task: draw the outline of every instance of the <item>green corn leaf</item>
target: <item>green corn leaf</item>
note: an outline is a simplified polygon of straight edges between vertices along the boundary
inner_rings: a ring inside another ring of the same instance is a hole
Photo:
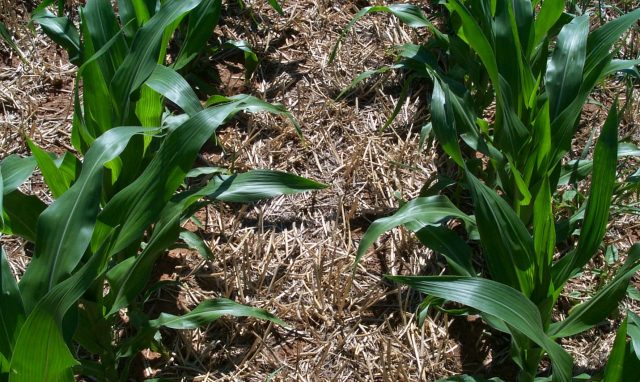
[[[551,325],[548,332],[554,338],[568,337],[582,332],[598,324],[617,308],[621,299],[625,297],[627,288],[630,280],[640,269],[640,244],[635,244],[631,249],[628,257],[624,265],[618,271],[614,279],[601,289],[592,297],[588,300],[573,308],[566,319],[557,323]]]
[[[553,367],[554,381],[570,381],[573,363],[570,355],[550,338],[544,332],[539,312],[536,306],[518,291],[498,282],[480,278],[457,276],[385,276],[390,280],[407,285],[422,293],[452,301],[468,306],[498,318],[540,346],[549,354]]]
[[[449,229],[438,226],[426,226],[415,233],[418,239],[427,247],[442,254],[446,259],[448,264],[457,275],[466,276],[475,276],[476,272],[472,264],[472,259],[473,253],[470,247],[456,233]]]
[[[161,125],[162,118],[162,114],[164,110],[162,96],[145,84],[144,83],[140,89],[140,96],[135,105],[135,114],[139,121],[141,126],[150,127]],[[145,139],[144,146],[146,148],[150,142],[150,139]]]
[[[5,225],[4,218],[4,208],[3,206],[4,192],[0,192],[0,232],[4,232],[4,223]],[[2,168],[0,165],[0,189],[4,190],[4,185],[2,173]]]
[[[32,157],[28,157],[22,158],[14,154],[13,154],[6,157],[0,161],[0,170],[2,173],[3,184],[2,185],[2,193],[7,194],[15,190],[27,180],[32,175],[36,165],[36,160]]]
[[[514,13],[516,13],[516,9],[521,10],[528,8],[530,19],[533,17],[531,8],[531,4],[527,1],[517,1],[517,5],[510,1],[504,0],[496,0],[496,11],[493,29],[495,36],[495,54],[499,72],[510,86],[512,90],[512,95],[509,100],[509,104],[517,105],[518,98],[526,96],[522,86],[524,80],[521,76],[523,65],[522,59],[523,55],[522,46],[520,40],[518,26],[526,30],[531,20],[527,20],[523,17],[522,23],[516,24]],[[524,11],[517,14],[524,16]]]
[[[457,376],[451,377],[444,379],[440,379],[435,382],[503,382],[505,381],[501,379],[497,377],[496,377],[489,379],[488,379],[466,375],[461,375]]]
[[[162,208],[182,183],[187,172],[192,165],[201,147],[212,135],[220,124],[236,113],[242,110],[252,109],[251,97],[246,98],[238,98],[233,102],[223,104],[203,110],[168,134],[155,156],[142,174],[109,201],[99,216],[100,223],[112,228],[122,225],[122,230],[116,246],[116,251],[122,250],[142,235],[146,229],[159,215]],[[94,244],[101,242],[101,235],[93,238]],[[243,101],[249,99],[249,105]],[[99,232],[106,233],[107,229]]]
[[[156,92],[162,95],[177,105],[190,116],[193,116],[203,109],[197,96],[191,87],[182,76],[170,68],[162,65],[157,65],[151,75],[144,84]]]
[[[371,6],[361,9],[351,20],[342,32],[330,54],[329,59],[330,64],[334,60],[340,45],[348,33],[358,20],[370,13],[383,12],[392,14],[400,19],[404,23],[411,27],[416,28],[426,27],[439,38],[444,38],[441,32],[437,30],[427,18],[419,7],[409,4],[393,4],[388,6]]]
[[[78,69],[74,92],[74,125],[72,129],[72,142],[80,140],[85,144],[80,146],[77,142],[73,145],[82,149],[89,146],[99,136],[112,127],[113,121],[112,101],[104,71],[111,70],[108,62],[102,61],[102,65],[105,69],[101,68],[100,56],[100,52],[96,52],[89,28],[90,23],[85,16],[85,12],[81,12],[82,23],[84,64]],[[83,90],[82,97],[83,108],[80,107],[79,88],[81,82]],[[106,43],[101,50],[110,44]]]
[[[498,73],[499,73],[496,58],[493,52],[491,43],[474,17],[460,0],[448,0],[445,5],[451,13],[457,14],[460,18],[462,31],[458,32],[459,37],[462,32],[463,38],[468,44],[479,56],[490,78],[496,92],[497,98],[500,98],[500,83]]]
[[[124,26],[124,34],[128,42],[130,43],[139,27],[137,22],[134,8],[132,2],[129,0],[117,0],[118,8],[118,16],[120,20],[120,24]]]
[[[162,211],[154,228],[152,235],[143,252],[138,256],[132,259],[130,264],[117,272],[111,273],[110,282],[112,292],[108,298],[112,302],[109,315],[116,313],[119,309],[126,306],[142,291],[155,262],[162,252],[176,241],[180,232],[180,222],[185,216],[189,216],[189,212],[198,200],[205,196],[211,199],[244,202],[254,201],[278,195],[296,193],[316,189],[324,188],[324,185],[296,176],[275,171],[258,170],[229,176],[216,176],[203,188],[179,194],[173,197]],[[250,188],[246,192],[241,190],[246,187]]]
[[[508,159],[515,160],[519,157],[520,153],[527,150],[527,146],[530,140],[528,130],[516,113],[513,102],[512,90],[505,78],[499,75],[499,91],[496,91],[497,112],[498,114],[495,125],[494,139],[496,147],[502,150]]]
[[[636,78],[636,79],[640,79],[640,73],[638,70],[637,66],[640,65],[640,59],[632,60],[615,59],[611,60],[601,75],[600,79],[604,79],[606,77],[617,72],[622,72],[632,76]]]
[[[269,5],[277,12],[282,16],[284,16],[284,12],[279,3],[277,0],[268,0]]]
[[[573,135],[574,125],[591,91],[606,69],[611,59],[609,52],[612,46],[629,27],[640,18],[640,8],[639,8],[603,25],[590,34],[587,41],[587,54],[584,66],[583,84],[573,102],[552,122],[553,140],[552,152],[550,156],[550,167],[555,166],[569,149]]]
[[[4,24],[5,23],[0,22],[0,37],[9,47],[15,51],[22,62],[28,65],[29,64],[23,53],[15,42],[11,33]]]
[[[36,238],[36,226],[39,216],[48,207],[38,197],[31,195],[26,195],[18,191],[14,191],[4,196],[5,203],[3,212],[4,226],[2,230],[3,233],[17,235],[31,242],[35,242]]]
[[[225,315],[240,317],[252,317],[269,321],[279,325],[286,326],[284,322],[272,314],[262,309],[254,308],[243,305],[224,298],[216,298],[218,299],[206,300],[199,304],[194,310],[181,316],[177,316],[165,313],[162,313],[157,319],[146,322],[144,327],[132,338],[122,345],[118,350],[117,356],[120,357],[130,356],[147,347],[149,342],[152,341],[154,336],[161,327],[176,329],[194,329],[208,324]]]
[[[582,159],[580,160],[573,160],[568,162],[562,169],[558,184],[559,185],[566,185],[572,182],[581,180],[590,175],[593,169],[593,161],[589,159]],[[640,156],[640,149],[634,144],[630,142],[619,142],[618,145],[617,157],[620,158],[631,156],[637,157]]]
[[[0,245],[0,352],[7,360],[11,359],[14,347],[19,333],[25,319],[25,314],[21,298],[16,281],[5,255],[4,250]]]
[[[640,7],[617,18],[605,24],[594,31],[589,35],[587,43],[587,55],[585,63],[585,78],[594,78],[597,80],[601,76],[592,74],[603,69],[602,62],[607,63],[611,60],[610,51],[613,45],[627,29],[635,23],[640,17]]]
[[[87,39],[91,40],[92,47],[100,48],[108,45],[109,49],[97,59],[98,64],[105,83],[110,83],[119,67],[127,54],[128,48],[125,40],[122,34],[110,1],[108,0],[93,0],[87,2],[86,6],[82,9],[82,18],[83,38],[86,44]],[[90,57],[84,56],[85,61]]]
[[[411,230],[415,232],[428,225],[437,225],[451,218],[458,218],[464,221],[468,224],[475,224],[473,218],[467,215],[454,206],[449,199],[443,196],[438,195],[434,196],[417,198],[410,201],[397,210],[394,214],[388,217],[378,219],[372,223],[365,233],[359,245],[356,256],[355,263],[356,266],[368,249],[376,240],[383,233],[401,225],[404,225]]]
[[[142,85],[155,69],[162,39],[165,29],[198,5],[203,0],[169,0],[164,3],[160,9],[137,33],[132,43],[130,51],[116,72],[110,86],[114,100],[118,102],[117,110],[121,118],[126,118],[130,110],[130,95]]]
[[[100,249],[75,274],[57,285],[46,294],[37,304],[26,320],[19,335],[11,362],[11,371],[9,382],[46,381],[74,381],[72,367],[79,364],[74,358],[63,338],[61,325],[66,313],[91,286],[101,274],[106,262],[112,240],[109,238]]]
[[[57,3],[58,16],[61,16],[63,12],[64,8],[64,0],[44,0],[34,9],[33,14],[35,14],[44,10],[48,7],[55,3]]]
[[[30,157],[22,158],[14,154],[8,156],[1,161],[0,162],[0,189],[2,190],[0,193],[0,228],[2,228],[2,232],[9,233],[11,227],[5,227],[5,216],[4,195],[13,192],[31,176],[36,164],[34,158]],[[15,210],[14,208],[8,207],[10,209]]]
[[[628,324],[627,333],[631,339],[631,344],[633,349],[636,356],[640,357],[640,317],[632,312],[631,311],[627,311]]]
[[[257,67],[259,61],[256,53],[246,41],[242,40],[234,41],[236,40],[226,41],[222,48],[229,48],[238,49],[242,51],[244,56],[245,72],[245,80],[249,81],[253,73]]]
[[[181,230],[179,237],[188,247],[197,251],[200,256],[204,259],[209,260],[213,260],[213,253],[209,247],[200,236],[193,232],[185,230]]]
[[[67,185],[71,185],[77,178],[81,169],[82,163],[70,152],[66,152],[62,156],[54,160],[55,165],[60,171],[64,180]]]
[[[345,97],[350,92],[359,84],[371,77],[379,74],[383,74],[388,72],[391,70],[401,68],[405,65],[401,65],[397,65],[385,66],[372,70],[368,70],[361,73],[353,79],[351,83],[338,94],[335,100],[339,100]]]
[[[214,28],[219,22],[221,8],[222,8],[221,0],[204,0],[189,16],[186,37],[174,64],[173,65],[174,69],[178,70],[182,68],[194,59],[203,49]]]
[[[554,217],[552,207],[552,197],[548,179],[549,178],[545,177],[539,190],[534,203],[533,224],[533,234],[536,265],[536,271],[533,273],[538,277],[535,281],[536,285],[534,289],[534,301],[540,301],[547,297],[550,291],[551,271],[556,241],[556,237]]]
[[[36,381],[69,382],[75,382],[72,367],[79,364],[74,358],[65,342],[59,325],[47,311],[40,309],[31,314],[23,326],[11,361],[9,382],[31,382]]]
[[[32,153],[38,164],[38,166],[50,191],[55,199],[59,197],[68,189],[70,185],[60,169],[59,169],[51,155],[43,150],[27,138],[27,143]]]
[[[564,26],[559,35],[557,44],[548,65],[545,80],[546,92],[548,96],[550,105],[550,114],[551,120],[554,120],[565,108],[571,104],[579,90],[582,83],[582,77],[587,51],[587,40],[589,29],[588,14],[575,18],[568,24]]]
[[[278,196],[303,192],[311,190],[320,190],[328,186],[302,177],[283,172],[267,170],[253,170],[245,173],[241,173],[230,176],[221,176],[221,179],[228,182],[225,186],[208,196],[222,201],[244,203],[253,202]]]
[[[622,377],[624,376],[625,360],[625,354],[629,346],[626,342],[628,321],[625,317],[625,319],[617,330],[616,335],[605,369],[604,380],[608,382],[622,382],[627,381]],[[635,370],[636,374],[637,370]]]
[[[114,159],[123,151],[132,136],[143,133],[150,133],[155,130],[129,127],[120,127],[109,131],[96,140],[86,155],[82,171],[76,183],[41,214],[38,220],[37,239],[38,246],[30,264],[20,282],[20,287],[27,312],[32,310],[37,301],[73,270],[81,259],[90,241],[99,210],[100,198],[104,164]]]
[[[458,142],[456,127],[456,123],[451,104],[448,95],[451,92],[444,92],[441,84],[438,79],[434,79],[434,87],[431,100],[431,115],[433,130],[440,144],[445,152],[461,167],[464,165],[461,151]]]
[[[207,300],[201,303],[193,311],[181,316],[176,316],[164,313],[158,318],[149,322],[150,326],[153,328],[165,327],[175,329],[194,329],[212,322],[225,315],[229,315],[239,317],[253,317],[273,322],[279,325],[287,326],[282,320],[262,309],[254,308],[239,304],[227,299],[219,298],[221,299]]]
[[[538,47],[547,36],[548,33],[561,16],[565,5],[565,0],[545,0],[542,5],[535,21],[535,28],[534,47]]]
[[[585,216],[577,248],[570,259],[563,262],[561,268],[554,269],[554,286],[559,289],[564,283],[586,264],[596,252],[605,234],[616,176],[616,169],[618,145],[617,133],[618,125],[617,100],[612,107],[604,124],[594,152],[594,168],[589,197],[587,201]]]
[[[473,197],[477,224],[483,249],[492,278],[521,291],[525,296],[530,296],[533,289],[533,272],[536,262],[533,240],[527,229],[511,207],[495,192],[482,183],[468,171],[466,177]]]
[[[46,34],[55,42],[64,48],[68,53],[70,62],[76,65],[80,65],[81,61],[80,38],[78,31],[70,20],[66,17],[56,17],[47,10],[45,9],[40,12],[34,13],[32,17],[32,21],[38,23]]]

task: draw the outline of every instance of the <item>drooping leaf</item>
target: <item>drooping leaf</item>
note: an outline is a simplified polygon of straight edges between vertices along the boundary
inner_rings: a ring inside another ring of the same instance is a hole
[[[51,155],[47,153],[31,141],[32,140],[27,139],[27,143],[33,155],[37,162],[44,179],[52,194],[56,198],[60,197],[69,187],[70,185],[60,169],[56,165]]]
[[[197,251],[200,256],[204,259],[213,260],[213,254],[211,250],[208,245],[204,242],[202,238],[195,233],[187,230],[182,230],[179,236],[181,240],[185,242],[188,247]]]
[[[11,33],[7,28],[4,23],[0,22],[0,37],[11,49],[15,51],[23,63],[29,64],[23,53],[16,43]]]
[[[32,157],[26,157],[22,158],[14,154],[12,154],[4,158],[0,163],[0,170],[2,173],[3,184],[2,185],[2,193],[5,195],[15,190],[27,180],[32,175],[36,165],[36,160]]]
[[[449,229],[438,226],[431,226],[427,225],[415,233],[418,239],[427,247],[442,254],[446,259],[448,264],[458,275],[465,276],[476,276],[476,272],[472,264],[473,253],[471,249],[456,233]]]
[[[81,65],[81,60],[80,37],[77,30],[71,21],[66,17],[57,17],[44,8],[42,11],[34,13],[32,16],[32,21],[38,23],[49,37],[65,49],[68,53],[70,62],[76,65]]]
[[[18,191],[14,191],[4,196],[4,212],[3,216],[4,222],[3,233],[16,235],[34,243],[36,239],[36,224],[41,213],[46,209],[47,205],[41,201],[38,197],[31,195],[26,195]]]
[[[627,287],[631,278],[640,270],[640,244],[635,244],[630,250],[629,255],[624,265],[618,271],[614,279],[600,289],[588,300],[574,307],[567,318],[550,326],[548,333],[555,338],[559,338],[571,336],[582,332],[598,324],[602,321],[617,308],[619,302],[626,294]]]
[[[112,302],[109,314],[114,314],[121,308],[128,305],[142,290],[150,274],[155,261],[162,252],[176,241],[180,232],[180,221],[194,212],[190,210],[195,203],[205,196],[213,200],[227,200],[239,202],[249,202],[284,194],[288,194],[323,188],[323,185],[292,175],[274,171],[259,170],[243,174],[237,174],[229,176],[216,176],[204,187],[176,195],[169,201],[161,212],[150,239],[142,253],[134,258],[125,266],[116,273],[111,273],[110,282],[112,292],[108,298]],[[242,191],[245,186],[249,188],[246,192]]]
[[[159,318],[149,321],[151,327],[156,328],[165,327],[175,329],[194,329],[202,326],[214,321],[224,315],[230,315],[238,317],[253,317],[273,322],[277,324],[287,326],[284,322],[275,316],[262,309],[253,308],[245,305],[239,304],[227,299],[219,299],[207,300],[199,304],[195,309],[188,313],[181,316],[175,316],[170,314],[162,313]]]
[[[329,62],[333,62],[337,53],[339,47],[350,30],[356,23],[361,18],[370,13],[383,12],[392,14],[400,19],[404,23],[414,28],[426,27],[435,34],[444,38],[441,32],[437,30],[427,18],[419,7],[409,4],[394,4],[387,6],[371,6],[361,9],[351,20],[342,32],[330,54],[329,58]]]
[[[428,225],[437,225],[450,218],[457,218],[461,219],[467,223],[474,223],[473,219],[461,211],[450,202],[446,197],[437,195],[438,196],[423,197],[414,199],[405,204],[392,215],[388,217],[378,219],[371,224],[361,240],[356,255],[355,264],[358,264],[361,258],[380,235],[393,228],[404,225],[415,232]]]
[[[224,180],[232,180],[222,189],[217,191],[211,196],[218,200],[230,202],[246,203],[253,202],[274,197],[275,196],[291,194],[312,190],[318,190],[326,188],[326,185],[298,176],[288,173],[278,171],[264,170],[254,170],[244,173],[239,173],[228,177],[220,176]]]
[[[453,276],[385,276],[390,280],[405,284],[423,293],[459,303],[473,308],[501,319],[511,327],[521,333],[544,349],[552,360],[554,380],[570,382],[573,362],[570,355],[559,345],[549,338],[543,329],[541,317],[537,307],[520,292],[506,285],[495,281],[473,277]]]
[[[185,111],[189,116],[193,116],[203,109],[197,96],[185,79],[172,69],[158,64],[151,75],[144,84],[173,102]]]

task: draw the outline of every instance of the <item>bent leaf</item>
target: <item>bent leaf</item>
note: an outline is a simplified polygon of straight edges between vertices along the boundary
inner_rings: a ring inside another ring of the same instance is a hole
[[[565,382],[570,382],[573,362],[570,355],[559,345],[546,335],[543,329],[541,317],[537,307],[520,292],[510,287],[495,281],[473,277],[451,276],[385,276],[390,280],[407,285],[423,293],[463,304],[500,319],[547,351],[553,365],[554,380]]]

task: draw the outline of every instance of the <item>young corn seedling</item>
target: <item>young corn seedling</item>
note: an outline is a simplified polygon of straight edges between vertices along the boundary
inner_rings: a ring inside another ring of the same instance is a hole
[[[145,2],[119,1],[120,22],[108,0],[90,0],[80,10],[80,32],[75,34],[67,19],[52,16],[36,17],[38,22],[65,47],[78,67],[78,81],[82,81],[82,98],[77,84],[72,139],[83,159],[69,152],[58,158],[29,141],[32,157],[9,156],[0,162],[0,200],[2,233],[16,235],[34,244],[35,251],[24,274],[17,283],[3,252],[0,256],[0,381],[74,381],[74,374],[102,381],[127,381],[133,356],[143,349],[156,346],[159,328],[188,329],[208,324],[223,315],[250,316],[283,323],[265,310],[251,308],[223,298],[205,301],[181,317],[163,313],[152,319],[144,311],[145,292],[160,286],[148,285],[155,262],[182,237],[187,243],[197,239],[180,227],[200,208],[215,201],[250,202],[281,195],[325,188],[322,184],[287,173],[265,170],[233,174],[210,168],[191,169],[202,146],[214,135],[217,128],[240,112],[269,112],[292,117],[282,106],[269,104],[251,96],[214,97],[203,106],[185,79],[173,69],[162,64],[166,45],[181,19],[188,20],[188,28],[200,26],[200,17],[221,2],[202,0],[167,0],[157,9],[144,10]],[[17,189],[30,177],[37,165],[55,201],[49,205]],[[119,315],[125,308],[132,334],[122,337],[113,330],[122,323]],[[165,98],[181,109],[175,116],[165,111]],[[185,179],[208,173],[208,178],[187,187]],[[190,35],[203,39],[204,33],[194,31]],[[189,51],[187,40],[181,52]],[[127,9],[135,4],[135,15]]]
[[[471,196],[473,215],[463,213],[464,199],[449,200],[438,185],[423,188],[422,196],[407,203],[392,216],[375,221],[364,235],[358,250],[357,262],[383,231],[402,225],[414,232],[422,243],[444,256],[452,274],[444,276],[387,276],[391,280],[406,284],[429,296],[424,304],[436,305],[443,300],[454,301],[479,311],[490,326],[511,335],[512,359],[520,367],[519,381],[534,381],[543,357],[546,353],[552,362],[552,381],[571,381],[573,359],[555,340],[578,334],[596,325],[617,309],[619,301],[624,297],[630,279],[640,268],[640,244],[634,245],[616,275],[586,301],[574,307],[564,320],[553,322],[552,311],[566,283],[580,272],[598,252],[606,231],[616,177],[617,157],[624,154],[618,142],[618,106],[614,103],[603,126],[590,164],[591,184],[587,200],[575,214],[567,219],[557,219],[554,214],[553,198],[563,178],[576,176],[576,169],[561,166],[577,129],[581,111],[595,85],[612,73],[623,70],[634,71],[637,60],[613,60],[612,47],[624,32],[640,18],[639,8],[589,32],[589,15],[575,16],[564,13],[564,1],[495,0],[490,2],[449,0],[443,2],[448,12],[450,33],[439,32],[416,6],[404,5],[364,8],[349,26],[365,14],[376,11],[391,12],[410,26],[430,28],[434,37],[422,46],[408,45],[401,48],[402,61],[392,67],[408,69],[410,79],[423,78],[434,83],[431,98],[431,126],[437,140],[461,174],[456,185]],[[624,345],[613,348],[611,363],[638,363],[636,351],[625,357]],[[612,366],[605,371],[608,381],[636,380],[633,367],[625,367],[624,372],[614,373]],[[464,241],[447,223],[454,219],[462,222],[467,234]],[[558,245],[569,240],[579,226],[577,245],[562,251]],[[492,103],[495,111],[490,118],[480,118]],[[359,82],[374,72],[366,72],[353,82]],[[478,262],[484,265],[485,273],[475,267]]]

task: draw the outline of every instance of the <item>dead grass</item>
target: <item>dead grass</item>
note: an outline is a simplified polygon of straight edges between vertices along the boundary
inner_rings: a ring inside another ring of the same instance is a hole
[[[213,205],[197,214],[204,227],[187,226],[205,237],[216,258],[209,262],[188,251],[173,251],[159,263],[158,278],[178,280],[181,286],[164,291],[149,302],[150,311],[184,311],[205,298],[223,296],[274,312],[291,326],[286,328],[252,320],[222,319],[205,329],[163,333],[167,354],[162,357],[148,351],[141,357],[135,379],[152,376],[187,381],[430,381],[459,372],[479,372],[481,367],[501,369],[494,361],[504,359],[505,339],[464,318],[455,320],[443,313],[434,314],[419,328],[414,313],[419,297],[384,282],[382,274],[441,273],[443,264],[402,229],[385,236],[353,273],[354,253],[362,233],[374,219],[388,214],[398,207],[397,195],[405,199],[414,198],[427,178],[435,174],[436,151],[418,152],[419,115],[425,115],[419,91],[409,100],[392,126],[383,133],[377,132],[391,113],[400,92],[400,78],[391,74],[382,84],[368,84],[342,102],[334,99],[356,74],[392,61],[391,49],[394,45],[423,38],[386,15],[365,18],[347,38],[334,65],[328,65],[328,55],[340,32],[357,10],[353,2],[286,1],[285,18],[277,16],[265,2],[256,2],[251,10],[259,25],[252,25],[247,11],[231,10],[237,15],[215,32],[230,39],[247,39],[260,54],[262,63],[248,86],[243,83],[243,74],[213,58],[209,64],[219,69],[221,86],[228,90],[249,92],[267,100],[285,104],[302,125],[304,139],[299,139],[287,121],[268,115],[245,117],[220,132],[221,148],[202,153],[209,162],[241,169],[266,168],[290,171],[331,185],[326,191],[282,198],[249,206]],[[61,152],[68,149],[73,69],[64,55],[46,39],[26,29],[28,16],[23,3],[7,7],[8,0],[0,0],[2,20],[14,29],[31,65],[25,65],[11,55],[0,59],[0,155],[28,154],[22,136],[26,134],[49,151]],[[599,328],[562,344],[574,354],[579,368],[601,367],[616,331]],[[608,241],[626,248],[632,241],[624,238],[632,232],[638,241],[638,219],[627,215],[614,222]],[[15,238],[1,239],[18,276],[23,272],[29,250]],[[623,131],[637,140],[637,113],[630,111]],[[36,177],[29,186],[44,198],[42,183]]]

